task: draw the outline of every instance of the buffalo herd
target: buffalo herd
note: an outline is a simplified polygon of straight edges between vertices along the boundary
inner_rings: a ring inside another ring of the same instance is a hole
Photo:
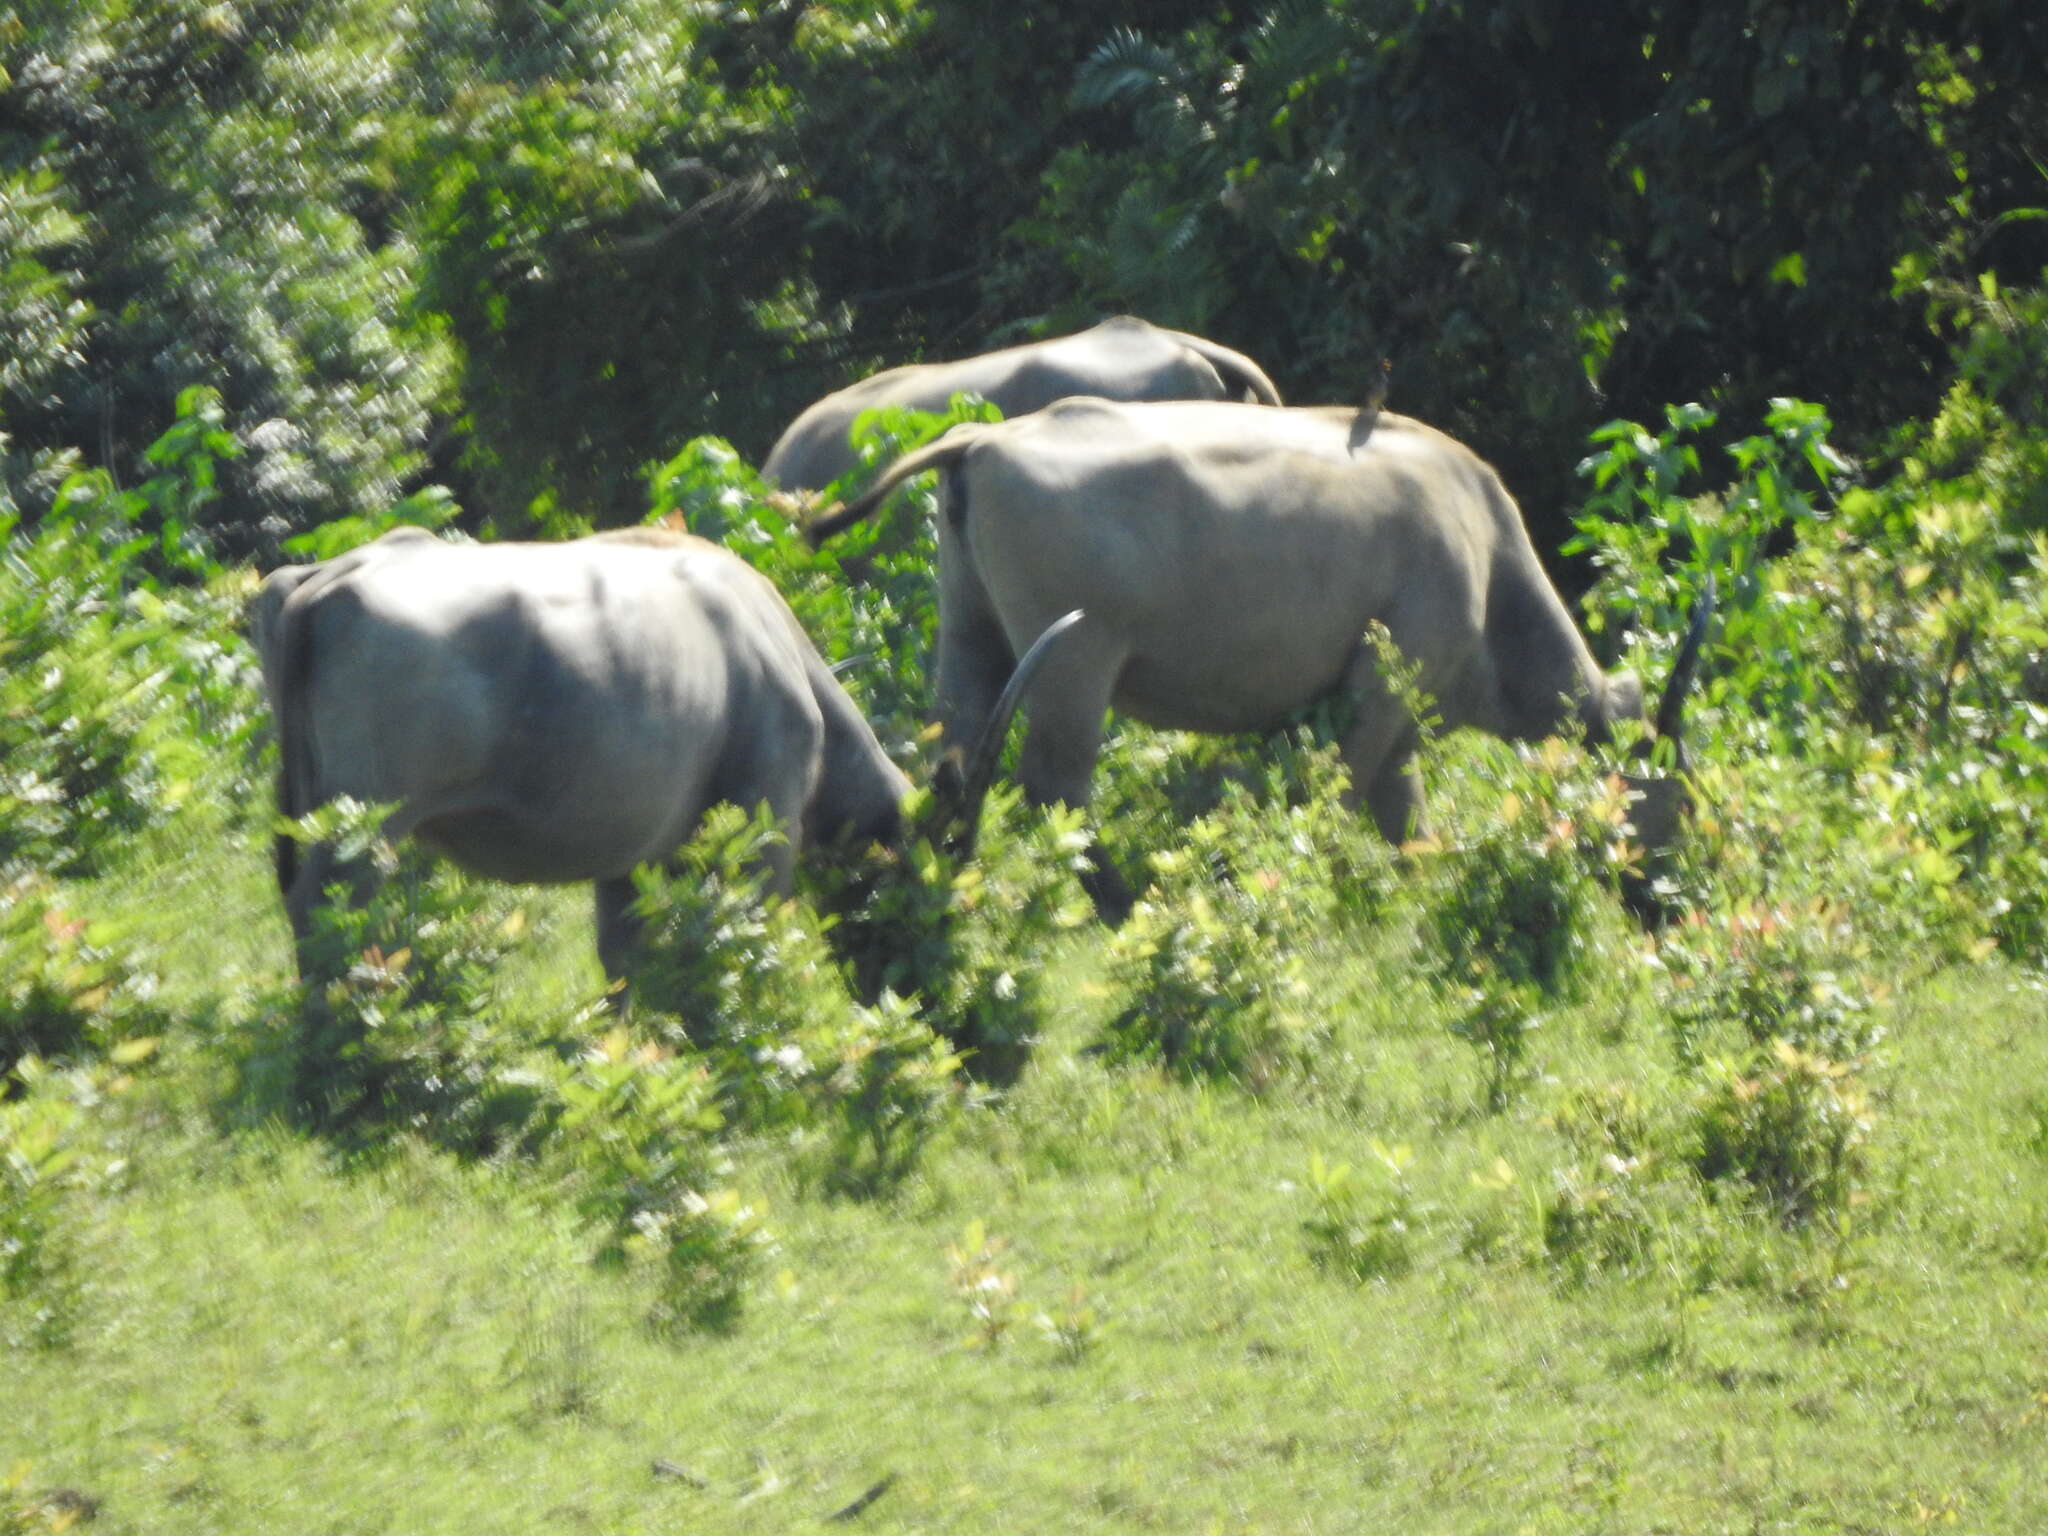
[[[1443,433],[1378,405],[1290,408],[1251,358],[1199,338],[1120,317],[1078,334],[957,361],[888,370],[816,402],[774,444],[764,471],[789,490],[820,490],[855,464],[847,438],[855,416],[879,404],[939,408],[964,391],[1000,406],[1004,421],[964,424],[894,462],[859,498],[809,522],[813,540],[831,538],[916,474],[939,472],[937,714],[962,793],[943,798],[965,843],[1013,708],[1028,716],[1018,776],[1030,802],[1085,804],[1108,710],[1161,727],[1208,732],[1269,731],[1334,693],[1349,702],[1340,746],[1352,797],[1395,844],[1423,829],[1414,713],[1386,680],[1381,643],[1391,641],[1447,724],[1530,740],[1575,723],[1596,743],[1646,712],[1638,678],[1600,670],[1540,563],[1516,505],[1490,465]],[[385,832],[416,837],[467,870],[502,880],[593,883],[604,967],[622,974],[633,943],[631,870],[671,858],[715,802],[766,807],[784,832],[764,874],[786,889],[794,861],[816,845],[901,841],[908,784],[773,585],[733,553],[685,534],[647,527],[560,543],[460,544],[407,528],[330,560],[272,571],[256,598],[251,619],[281,751],[280,810],[295,818],[341,796],[396,805]],[[279,882],[300,944],[336,866],[333,847],[278,841]],[[1703,604],[1649,726],[1682,767],[1681,708],[1706,618]],[[1656,847],[1676,832],[1680,779],[1633,778],[1638,841]]]

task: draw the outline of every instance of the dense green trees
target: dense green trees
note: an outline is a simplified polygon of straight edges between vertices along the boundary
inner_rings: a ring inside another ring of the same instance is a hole
[[[1499,461],[1554,546],[1579,442],[1598,420],[1701,397],[1746,420],[1779,392],[1825,398],[1852,449],[1938,402],[1954,320],[2048,266],[2048,104],[2032,86],[2048,61],[2048,25],[2023,7],[1874,0],[1834,16],[1771,0],[1734,7],[1632,0],[1589,21],[1554,0],[1225,4],[1180,0],[994,9],[957,0],[789,0],[696,7],[676,0],[588,0],[552,7],[493,0],[20,0],[0,13],[0,396],[8,493],[32,513],[52,495],[68,452],[129,478],[184,386],[212,384],[243,447],[209,513],[230,549],[269,549],[281,532],[381,505],[426,479],[450,483],[473,517],[507,530],[628,516],[643,504],[636,471],[708,429],[757,454],[801,403],[873,366],[976,349],[1127,308],[1246,346],[1297,399],[1351,398],[1383,355],[1396,360],[1395,404],[1447,426]]]
[[[9,333],[0,407],[17,454],[77,450],[124,478],[138,472],[140,452],[168,426],[176,393],[196,383],[218,387],[246,453],[229,472],[228,494],[214,506],[231,546],[256,543],[266,519],[288,528],[391,500],[418,471],[435,409],[446,406],[446,349],[408,319],[412,249],[402,241],[379,241],[354,198],[354,131],[373,112],[391,50],[360,5],[313,3],[83,5],[49,0],[11,12],[0,59],[8,84],[0,109],[0,183],[31,226],[28,248],[9,250],[0,284],[0,314],[34,313],[38,324]]]

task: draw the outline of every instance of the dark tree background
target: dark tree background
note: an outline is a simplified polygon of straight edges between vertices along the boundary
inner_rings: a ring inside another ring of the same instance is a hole
[[[1396,406],[1446,427],[1501,465],[1547,548],[1559,542],[1586,431],[1612,416],[1654,418],[1664,401],[1706,400],[1744,430],[1773,394],[1825,400],[1848,447],[1881,454],[1893,429],[1937,404],[1971,314],[2048,267],[2048,19],[1993,0],[1879,0],[1840,7],[1622,0],[1593,14],[1559,0],[1290,0],[1251,7],[1183,0],[993,7],[976,0],[824,0],[704,6],[666,0],[34,0],[0,9],[0,494],[32,516],[79,461],[131,477],[187,384],[215,385],[243,447],[207,514],[225,550],[268,554],[282,533],[381,506],[429,481],[451,485],[471,521],[507,533],[621,521],[645,506],[640,470],[705,431],[757,456],[806,401],[873,368],[1012,342],[1129,310],[1246,348],[1301,402],[1352,399],[1390,356]]]

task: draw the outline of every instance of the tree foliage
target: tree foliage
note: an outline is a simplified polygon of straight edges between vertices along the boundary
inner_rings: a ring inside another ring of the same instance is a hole
[[[1590,22],[1554,0],[1217,4],[1212,0],[1128,0],[1087,8],[996,8],[954,0],[590,0],[562,8],[457,0],[20,0],[0,10],[0,390],[9,492],[33,518],[80,457],[125,480],[187,386],[212,385],[244,453],[226,466],[206,523],[228,550],[271,552],[282,536],[444,482],[476,526],[561,529],[636,515],[638,471],[710,431],[757,457],[802,403],[876,366],[971,351],[1129,309],[1245,346],[1297,400],[1354,399],[1393,357],[1396,406],[1446,427],[1501,464],[1551,546],[1562,537],[1573,447],[1597,421],[1696,398],[1747,421],[1777,394],[1824,398],[1850,451],[1880,449],[1891,423],[1934,409],[1957,316],[2036,279],[2048,257],[2048,111],[2038,91],[2048,26],[2025,7],[1870,0],[1826,17],[1779,0],[1734,7],[1631,0]]]

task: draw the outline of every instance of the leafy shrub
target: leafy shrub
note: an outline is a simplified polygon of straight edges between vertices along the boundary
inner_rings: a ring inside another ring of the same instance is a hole
[[[284,552],[306,562],[321,562],[356,549],[402,527],[442,530],[457,519],[461,510],[446,487],[431,485],[374,512],[350,515],[324,522],[280,542]]]
[[[1883,1034],[1858,977],[1861,957],[1854,955],[1846,911],[1823,902],[1799,911],[1743,905],[1731,911],[1692,914],[1660,944],[1659,955],[1671,980],[1671,1016],[1682,1060],[1698,1060],[1714,1026],[1728,1021],[1740,1027],[1753,1047],[1784,1040],[1834,1061],[1860,1058],[1877,1044]]]
[[[1288,903],[1301,913],[1303,931],[1314,934],[1329,923],[1356,931],[1382,921],[1392,909],[1402,886],[1394,855],[1366,816],[1343,803],[1349,782],[1334,740],[1338,725],[1329,719],[1314,719],[1258,739],[1255,751],[1221,782],[1216,816],[1223,826],[1232,866],[1263,886],[1279,880]]]
[[[1474,767],[1476,814],[1424,856],[1431,862],[1423,927],[1433,953],[1432,970],[1455,1008],[1450,1028],[1479,1052],[1486,1071],[1486,1101],[1491,1111],[1500,1111],[1529,1071],[1530,1043],[1547,1007],[1581,997],[1596,963],[1595,931],[1600,893],[1595,871],[1614,881],[1631,863],[1626,794],[1618,779],[1599,780],[1579,749],[1554,739],[1534,748],[1487,744]]]
[[[120,581],[102,568],[132,558],[137,544],[56,518],[33,539],[13,538],[0,558],[0,865],[25,861],[59,875],[87,875],[101,871],[114,851],[173,807],[172,776],[162,755],[177,744],[167,729],[168,679],[152,662],[147,649],[162,632],[129,620]]]
[[[299,1108],[326,1131],[362,1140],[405,1130],[464,1152],[484,1152],[518,1129],[534,1107],[531,1089],[505,1075],[507,1047],[495,1031],[493,976],[523,929],[524,917],[509,887],[470,880],[410,845],[395,853],[379,836],[383,809],[343,800],[300,820],[300,835],[334,842],[342,859],[337,881],[312,914],[312,931],[306,945],[296,1080]]]
[[[1582,994],[1596,957],[1593,936],[1600,880],[1613,883],[1636,855],[1629,836],[1627,791],[1617,777],[1601,777],[1582,750],[1558,738],[1532,746],[1485,742],[1459,768],[1474,809],[1425,856],[1431,861],[1426,925],[1437,959],[1438,974],[1451,983],[1529,990],[1546,999],[1573,1000]]]
[[[1710,1061],[1694,1123],[1696,1171],[1711,1183],[1738,1179],[1780,1221],[1789,1226],[1845,1216],[1867,1170],[1872,1108],[1854,1067],[1834,1062],[1782,1040],[1742,1062]]]
[[[679,1055],[658,1041],[635,1044],[628,1030],[618,1026],[587,1051],[557,1084],[561,1107],[549,1145],[548,1159],[573,1182],[578,1213],[600,1232],[599,1258],[615,1263],[637,1258],[657,1262],[663,1270],[655,1321],[661,1325],[718,1330],[732,1327],[768,1236],[755,1211],[722,1185],[731,1168],[717,1135],[724,1123],[716,1081],[706,1062]]]
[[[1827,419],[1809,404],[1775,401],[1762,434],[1734,445],[1735,481],[1715,496],[1687,483],[1701,467],[1686,438],[1710,419],[1696,408],[1672,408],[1665,434],[1616,422],[1583,467],[1596,483],[1578,541],[1604,569],[1588,618],[1597,630],[1635,619],[1648,630],[1639,652],[1663,645],[1707,568],[1723,572],[1722,640],[1703,685],[1722,763],[1695,753],[1701,773],[1732,772],[1729,748],[1749,747],[1758,758],[1748,798],[1767,805],[1818,773],[1835,793],[1799,808],[1854,807],[1861,815],[1826,817],[1827,839],[1802,850],[1807,869],[1846,865],[1840,899],[1881,914],[1890,940],[1931,960],[1966,953],[1986,934],[2022,958],[2042,952],[2048,772],[2048,622],[2048,546],[2039,525],[2045,462],[2024,425],[2039,408],[2013,380],[2039,376],[2040,336],[1998,318],[2015,306],[1994,303],[1966,348],[1966,376],[1931,424],[1901,434],[1898,473],[1877,486],[1846,488],[1845,466],[1826,446]],[[1744,839],[1755,827],[1726,830],[1716,851],[1738,870],[1759,861]],[[1783,905],[1782,891],[1751,893]]]
[[[907,1002],[884,990],[872,1007],[856,1003],[815,918],[798,903],[764,901],[759,873],[761,850],[778,832],[767,819],[721,805],[708,815],[697,837],[679,853],[676,875],[643,872],[636,910],[645,925],[646,946],[635,976],[636,999],[659,1016],[652,1027],[673,1045],[702,1052],[728,1116],[747,1129],[810,1128],[823,1132],[826,1186],[850,1194],[887,1190],[909,1172],[952,1107],[956,1056]]]
[[[1633,624],[1647,661],[1642,675],[1662,678],[1709,572],[1719,577],[1717,670],[1701,678],[1710,702],[1742,701],[1793,732],[1826,694],[1823,674],[1812,665],[1807,640],[1819,616],[1812,605],[1773,591],[1765,558],[1777,544],[1820,523],[1850,467],[1828,443],[1829,420],[1817,405],[1774,399],[1761,432],[1729,447],[1737,478],[1716,496],[1686,486],[1701,470],[1697,452],[1686,439],[1714,425],[1714,414],[1697,405],[1666,407],[1667,429],[1656,436],[1635,422],[1613,421],[1592,435],[1599,448],[1578,467],[1594,486],[1567,552],[1589,551],[1603,575],[1588,599],[1588,626],[1597,635]]]
[[[1088,913],[1073,876],[1085,861],[1089,839],[1080,810],[1029,810],[1014,786],[995,786],[988,797],[975,853],[967,859],[923,839],[904,850],[867,849],[856,864],[816,868],[820,905],[837,917],[830,937],[863,998],[891,992],[914,999],[923,1018],[955,1048],[969,1073],[988,1084],[1011,1085],[1021,1076],[1035,1043],[1043,1011],[1038,965],[1030,963],[1058,934],[1084,923]],[[930,801],[920,794],[906,808],[913,825],[925,816]]]
[[[702,1050],[741,1075],[726,1089],[755,1117],[771,1116],[779,1088],[772,1076],[747,1084],[748,1063],[766,1054],[820,1006],[844,999],[844,990],[822,937],[794,903],[770,900],[763,892],[765,853],[784,836],[763,806],[749,815],[722,804],[709,812],[695,837],[678,852],[673,873],[645,867],[636,873],[637,896],[632,911],[643,927],[640,949],[634,961],[632,981],[635,1004],[665,1017],[672,1044]]]
[[[1142,870],[1153,853],[1175,848],[1189,823],[1220,811],[1232,786],[1263,798],[1265,776],[1257,759],[1264,746],[1261,739],[1153,731],[1113,718],[1096,766],[1094,803],[1104,849],[1117,867]]]
[[[1143,869],[1153,853],[1178,848],[1189,823],[1208,816],[1226,819],[1239,866],[1280,874],[1299,889],[1303,902],[1323,904],[1328,920],[1356,927],[1379,921],[1390,908],[1399,883],[1393,856],[1365,818],[1342,803],[1348,781],[1335,744],[1336,724],[1320,705],[1307,720],[1262,736],[1208,736],[1120,727],[1113,730],[1096,770],[1103,845],[1118,866]]]
[[[160,1033],[165,1019],[156,1003],[157,978],[135,968],[109,944],[109,935],[58,907],[54,891],[39,881],[22,879],[0,887],[0,1075],[28,1056],[76,1063]]]
[[[215,572],[187,528],[190,514],[209,497],[214,456],[233,444],[218,428],[218,402],[201,390],[180,398],[178,423],[148,453],[161,472],[134,491],[119,491],[104,470],[68,474],[49,512],[31,529],[22,529],[17,513],[0,506],[0,842],[0,866],[24,862],[58,875],[96,874],[129,839],[180,807],[198,779],[227,765],[231,798],[246,786],[257,718],[253,659],[233,633],[235,596],[221,581],[202,588],[196,580]]]
[[[32,1056],[13,1064],[7,1094],[0,1096],[0,1305],[0,1339],[11,1345],[26,1342],[48,1347],[67,1340],[76,1299],[64,1198],[67,1185],[79,1174],[79,1139],[84,1123],[84,1104],[94,1093],[87,1082],[59,1077]]]
[[[11,1297],[25,1292],[45,1270],[50,1258],[45,1249],[59,1192],[59,1177],[74,1155],[68,1142],[80,1110],[74,1101],[58,1094],[32,1091],[48,1079],[39,1062],[17,1062],[9,1073],[17,1092],[0,1101],[0,1199],[0,1293]]]
[[[1116,775],[1134,798],[1126,831],[1155,846],[1144,858],[1150,888],[1109,946],[1109,985],[1123,1004],[1106,1029],[1105,1044],[1112,1059],[1157,1059],[1182,1074],[1232,1077],[1261,1088],[1281,1071],[1310,1065],[1326,1032],[1310,1022],[1303,962],[1318,948],[1387,916],[1400,885],[1394,858],[1369,823],[1342,803],[1345,780],[1328,721],[1310,721],[1255,741],[1180,737],[1136,738],[1119,750]],[[1181,813],[1201,804],[1211,808],[1182,824]]]
[[[1531,1072],[1529,1057],[1533,1037],[1544,1023],[1540,994],[1528,988],[1492,981],[1465,988],[1455,996],[1457,1009],[1448,1026],[1451,1033],[1473,1047],[1485,1066],[1485,1104],[1490,1114],[1502,1111]]]
[[[1107,947],[1106,979],[1116,1010],[1103,1032],[1104,1054],[1112,1061],[1154,1060],[1180,1076],[1231,1079],[1256,1090],[1310,1059],[1319,1033],[1306,1008],[1307,989],[1295,940],[1296,895],[1279,872],[1234,867],[1228,827],[1222,820],[1206,818],[1189,826],[1183,850],[1155,853],[1150,860],[1152,884]]]
[[[814,1175],[828,1192],[865,1198],[894,1190],[917,1167],[932,1136],[948,1121],[958,1103],[957,1076],[961,1058],[932,1032],[912,1003],[886,991],[874,1005],[854,1004],[819,1021],[783,1051],[798,1051],[806,1101],[823,1135],[818,1170]]]

